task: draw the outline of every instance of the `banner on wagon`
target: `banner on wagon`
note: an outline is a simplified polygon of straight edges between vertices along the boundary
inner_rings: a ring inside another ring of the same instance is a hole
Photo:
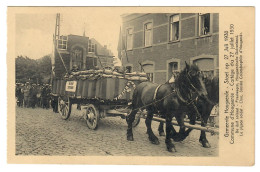
[[[66,84],[65,90],[68,92],[75,92],[76,90],[77,85],[77,81],[67,81]]]

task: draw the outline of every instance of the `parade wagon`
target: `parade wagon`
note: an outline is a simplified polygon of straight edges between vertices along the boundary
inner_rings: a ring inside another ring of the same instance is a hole
[[[72,105],[76,104],[80,107],[83,112],[83,117],[86,121],[87,126],[91,129],[97,129],[99,122],[99,120],[108,116],[119,116],[125,119],[130,110],[130,106],[134,89],[140,83],[147,80],[145,73],[121,73],[106,69],[102,70],[89,70],[74,72],[61,78],[54,78],[52,82],[52,94],[54,98],[58,101],[58,111],[63,119],[65,120],[69,118],[72,110]],[[133,125],[134,126],[138,125],[140,118],[140,113],[136,118]]]

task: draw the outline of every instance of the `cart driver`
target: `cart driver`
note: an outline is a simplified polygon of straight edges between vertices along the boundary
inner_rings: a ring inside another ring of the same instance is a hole
[[[71,72],[78,72],[79,70],[78,66],[77,65],[73,65]]]

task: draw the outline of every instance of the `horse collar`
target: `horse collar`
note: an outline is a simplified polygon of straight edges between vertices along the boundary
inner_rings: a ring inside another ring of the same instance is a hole
[[[185,100],[182,96],[178,87],[175,88],[177,96],[182,102],[187,103],[187,101],[185,101]]]

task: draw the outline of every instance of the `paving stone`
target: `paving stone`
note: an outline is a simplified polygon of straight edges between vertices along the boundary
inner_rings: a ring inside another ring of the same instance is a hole
[[[121,119],[120,117],[109,117],[101,119],[97,130],[92,130],[88,128],[84,120],[81,116],[82,112],[75,109],[77,106],[73,106],[71,117],[67,120],[62,120],[59,114],[53,113],[51,109],[47,110],[38,108],[33,109],[27,108],[16,108],[16,155],[43,155],[47,156],[58,155],[77,155],[88,156],[92,155],[99,156],[218,156],[218,136],[212,136],[207,133],[207,137],[212,147],[210,148],[203,148],[199,142],[200,132],[195,130],[191,132],[187,139],[181,142],[173,142],[178,152],[170,153],[166,150],[166,146],[164,142],[165,137],[160,137],[157,132],[158,122],[153,122],[152,127],[155,134],[158,138],[161,144],[157,145],[151,144],[146,133],[146,127],[143,119],[141,119],[140,123],[137,127],[133,129],[134,139],[136,139],[132,142],[126,140],[126,133],[127,125],[125,119]],[[174,128],[178,131],[178,127]]]

